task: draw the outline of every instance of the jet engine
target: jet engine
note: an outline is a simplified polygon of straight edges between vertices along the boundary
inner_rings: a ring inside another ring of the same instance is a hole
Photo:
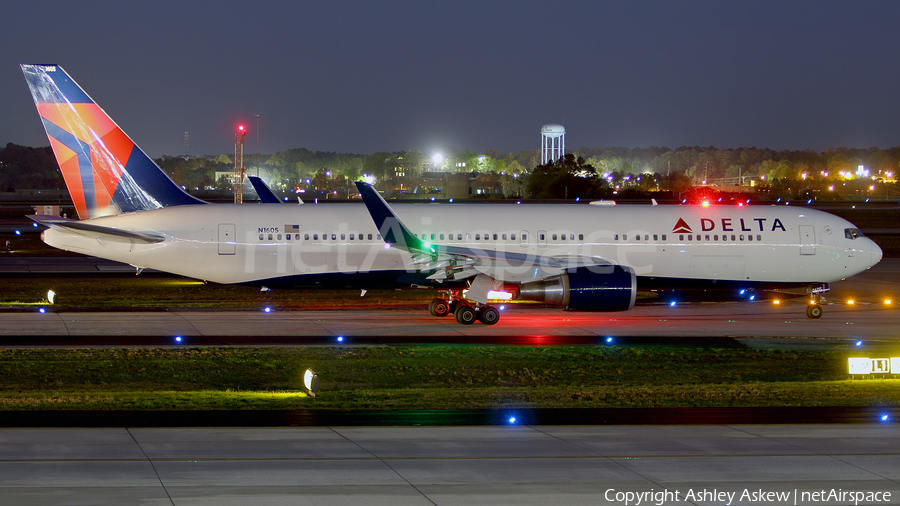
[[[617,265],[593,265],[571,269],[561,275],[539,281],[523,283],[518,287],[518,299],[538,301],[561,305],[568,310],[609,312],[630,310],[634,305],[637,289],[635,272],[631,267]]]

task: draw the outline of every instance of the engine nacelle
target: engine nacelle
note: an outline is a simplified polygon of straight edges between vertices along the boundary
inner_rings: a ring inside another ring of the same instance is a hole
[[[526,300],[539,301],[562,305],[565,309],[589,311],[609,312],[630,310],[634,305],[637,291],[636,277],[633,268],[619,265],[594,265],[571,270],[559,276],[539,281],[520,284],[518,291],[518,298]]]

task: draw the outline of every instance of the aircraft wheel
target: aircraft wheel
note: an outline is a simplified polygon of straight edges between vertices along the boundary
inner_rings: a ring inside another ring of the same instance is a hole
[[[813,319],[817,319],[821,317],[823,313],[823,310],[820,305],[816,304],[812,304],[807,306],[806,313],[809,318]]]
[[[461,324],[468,325],[474,323],[477,317],[475,310],[471,306],[464,304],[459,304],[456,309],[454,315],[457,322]]]
[[[492,306],[485,306],[480,309],[478,316],[478,320],[487,325],[493,325],[497,323],[500,318],[500,314],[498,310]]]
[[[429,305],[429,311],[432,316],[440,317],[447,316],[450,312],[450,306],[447,300],[437,298],[433,299]]]

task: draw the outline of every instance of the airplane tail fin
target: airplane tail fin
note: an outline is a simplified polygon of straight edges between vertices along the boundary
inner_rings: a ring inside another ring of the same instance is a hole
[[[59,65],[21,64],[22,69],[37,109],[80,219],[180,205],[206,203],[185,193],[138,147]]]

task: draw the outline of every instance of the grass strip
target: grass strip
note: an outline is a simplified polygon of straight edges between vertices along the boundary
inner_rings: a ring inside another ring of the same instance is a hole
[[[424,346],[140,349],[0,349],[0,410],[59,409],[271,409],[321,408],[368,409],[430,409],[520,407],[618,407],[900,405],[900,380],[848,380],[847,352],[666,346],[611,346],[527,347],[468,345]],[[319,373],[322,391],[315,399],[304,396],[301,377],[308,367]]]

